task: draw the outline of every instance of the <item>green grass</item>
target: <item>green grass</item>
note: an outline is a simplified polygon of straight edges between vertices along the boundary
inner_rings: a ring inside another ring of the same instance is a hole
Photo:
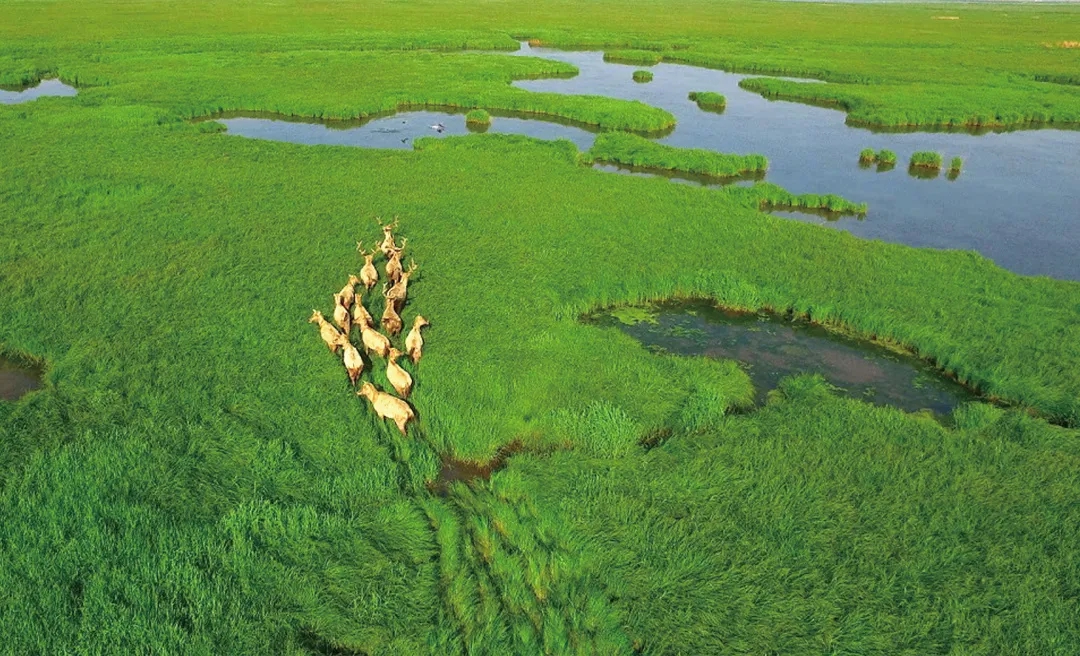
[[[490,114],[486,111],[481,109],[470,110],[466,115],[466,123],[485,125],[490,125],[492,121]]]
[[[876,160],[879,164],[890,165],[895,165],[897,161],[896,153],[891,150],[883,149],[878,152],[876,156]]]
[[[637,70],[633,72],[632,77],[635,82],[644,83],[653,81],[653,74],[651,71],[643,70]]]
[[[918,151],[913,153],[910,159],[910,166],[931,169],[940,169],[943,161],[941,154],[936,152],[928,151]]]
[[[854,202],[834,194],[793,194],[774,184],[760,182],[750,187],[735,188],[729,192],[732,196],[746,198],[752,202],[756,201],[756,206],[762,209],[820,210],[839,215],[866,215],[868,208],[867,204]]]
[[[860,163],[874,163],[877,159],[877,155],[874,150],[870,148],[866,148],[861,151],[859,159]]]
[[[643,66],[652,66],[662,62],[662,55],[656,51],[638,50],[614,50],[605,52],[603,58],[606,62],[627,64]]]
[[[720,178],[737,176],[745,173],[766,171],[768,167],[768,160],[762,155],[736,155],[720,153],[702,149],[687,149],[669,146],[632,134],[611,132],[598,135],[586,158],[590,160],[656,169],[704,175]]]
[[[950,163],[949,172],[952,173],[958,173],[961,171],[963,164],[963,160],[960,156],[956,156],[951,159]]]
[[[710,111],[722,111],[726,106],[726,100],[723,95],[715,92],[696,92],[689,92],[688,99],[697,103],[699,109]]]
[[[231,109],[350,119],[415,103],[541,112],[612,128],[653,129],[671,118],[642,104],[526,92],[508,86],[514,78],[571,74],[563,63],[456,51],[515,48],[514,37],[659,52],[668,60],[816,75],[837,84],[893,90],[873,101],[941,103],[943,118],[1012,111],[1036,101],[1056,116],[1074,103],[1072,86],[1038,82],[1033,75],[1073,75],[1071,54],[1038,45],[1068,39],[1080,21],[1068,7],[961,7],[962,23],[929,20],[925,7],[691,2],[476,4],[423,0],[414,3],[322,4],[10,3],[0,24],[0,82],[31,81],[50,72],[81,86],[80,95],[0,108],[0,167],[0,351],[45,361],[45,388],[0,408],[0,643],[11,653],[630,653],[1074,653],[1080,643],[1077,608],[1078,433],[1017,412],[978,404],[955,412],[948,430],[930,419],[834,397],[812,379],[789,380],[762,411],[742,413],[755,391],[735,362],[651,354],[620,331],[578,322],[592,308],[674,297],[709,297],[734,307],[789,309],[839,329],[904,345],[980,389],[1065,425],[1080,426],[1080,284],[1011,274],[972,252],[923,250],[868,240],[759,212],[779,200],[841,205],[835,196],[789,193],[773,185],[704,189],[591,170],[571,144],[497,135],[420,140],[413,152],[302,146],[236,138],[185,119]],[[360,266],[354,242],[378,237],[374,216],[395,216],[421,269],[402,316],[423,313],[432,322],[412,401],[421,419],[407,439],[374,418],[306,320]],[[514,440],[527,447],[486,485],[430,494],[442,454],[485,461]],[[647,142],[646,160],[686,165],[694,152]],[[634,153],[634,136],[601,134],[615,154]]]

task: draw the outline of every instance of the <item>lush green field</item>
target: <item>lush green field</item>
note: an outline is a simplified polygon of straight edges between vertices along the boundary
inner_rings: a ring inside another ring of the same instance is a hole
[[[599,306],[678,296],[705,296],[736,307],[791,309],[829,325],[917,351],[989,394],[1065,426],[1080,426],[1080,284],[1013,275],[974,253],[912,249],[768,216],[759,207],[792,195],[772,185],[708,190],[591,170],[573,144],[495,135],[420,140],[414,152],[302,146],[233,138],[186,119],[231,109],[348,119],[414,102],[535,111],[608,127],[655,129],[671,116],[639,103],[523,92],[507,85],[511,79],[573,72],[555,61],[427,50],[513,48],[513,36],[694,57],[783,72],[797,65],[848,85],[880,80],[907,89],[932,79],[963,107],[967,84],[982,86],[978,111],[1007,112],[1030,85],[1044,85],[1049,112],[1071,112],[1078,90],[1033,79],[1075,72],[1076,53],[1042,46],[1073,36],[1080,13],[1066,8],[934,8],[637,1],[633,4],[485,3],[276,4],[9,2],[0,25],[0,82],[28,80],[53,71],[83,87],[78,95],[0,109],[0,175],[0,349],[46,360],[46,388],[0,410],[0,641],[10,653],[881,653],[1075,653],[1079,646],[1080,433],[1013,410],[968,405],[945,423],[834,397],[814,378],[790,380],[765,409],[749,412],[750,380],[733,362],[652,355],[619,331],[582,324],[577,317]],[[354,242],[380,234],[373,217],[394,215],[419,266],[403,318],[422,313],[432,322],[412,401],[421,419],[406,439],[375,420],[306,319],[360,267]],[[525,447],[490,482],[436,496],[427,489],[444,455],[483,461],[514,441]],[[959,22],[930,19],[944,10],[963,14]]]

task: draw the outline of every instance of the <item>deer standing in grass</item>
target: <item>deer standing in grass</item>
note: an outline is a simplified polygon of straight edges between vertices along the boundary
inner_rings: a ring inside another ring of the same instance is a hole
[[[345,335],[349,335],[351,328],[351,320],[348,309],[343,303],[343,299],[341,294],[334,294],[334,304],[333,317],[334,321],[341,329]]]
[[[338,330],[324,318],[321,312],[313,309],[313,314],[309,319],[309,323],[318,323],[320,330],[320,336],[331,352],[336,353],[339,346],[339,341],[342,336]]]
[[[390,348],[390,343],[389,339],[374,329],[368,322],[360,325],[362,343],[368,353],[374,353],[384,358],[386,357]]]
[[[415,261],[411,261],[409,269],[402,272],[398,281],[390,289],[386,296],[391,301],[395,304],[395,309],[403,307],[407,296],[407,289],[410,278],[415,272],[417,268]]]
[[[357,242],[357,251],[364,257],[365,262],[360,272],[360,280],[368,291],[378,282],[378,273],[376,268],[373,263],[373,259],[378,250],[374,247],[370,253],[365,252],[362,247],[362,242]]]
[[[392,231],[398,226],[399,220],[396,216],[393,222],[384,225],[377,219],[383,232],[384,237],[378,248],[385,256],[389,257],[392,251],[396,250],[397,248]],[[405,246],[403,242],[402,248]]]
[[[353,325],[361,327],[365,325],[373,325],[373,320],[370,314],[363,305],[361,296],[357,295],[354,299],[351,313]]]
[[[386,375],[389,381],[401,398],[405,399],[409,396],[413,382],[411,375],[399,365],[395,361],[404,354],[398,349],[391,347],[388,354]]]
[[[352,305],[355,297],[355,285],[359,283],[360,279],[354,275],[350,275],[347,284],[342,289],[340,293],[341,303],[347,310]]]
[[[415,317],[413,325],[405,340],[406,351],[414,364],[418,363],[422,355],[423,343],[423,339],[421,333],[422,328],[430,325],[428,321],[421,315]]]
[[[401,255],[405,248],[408,239],[403,239],[401,246],[391,250],[385,267],[387,277],[392,285],[396,285],[399,281],[403,272],[403,268],[401,264]]]
[[[364,382],[357,394],[368,399],[377,416],[383,419],[391,419],[396,424],[402,435],[406,435],[406,424],[411,420],[415,419],[415,415],[411,407],[404,401],[394,396],[379,390],[369,382]]]
[[[395,308],[395,303],[389,298],[385,283],[383,289],[384,298],[386,299],[384,311],[381,318],[381,324],[384,330],[390,335],[396,335],[400,333],[403,327],[403,323]]]
[[[363,360],[358,350],[350,341],[346,335],[340,335],[338,344],[343,350],[343,361],[348,373],[351,384],[355,386],[358,379],[362,372],[364,365]]]

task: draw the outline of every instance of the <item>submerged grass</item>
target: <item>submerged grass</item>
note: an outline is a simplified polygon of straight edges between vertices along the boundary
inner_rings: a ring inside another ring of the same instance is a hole
[[[640,167],[705,175],[719,178],[736,176],[746,173],[767,171],[768,159],[760,155],[736,155],[720,153],[703,149],[687,149],[664,145],[633,134],[610,132],[598,135],[592,147],[585,156],[592,161],[607,162]]]

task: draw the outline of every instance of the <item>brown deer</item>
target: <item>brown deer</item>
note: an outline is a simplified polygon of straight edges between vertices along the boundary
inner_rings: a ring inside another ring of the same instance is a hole
[[[413,382],[411,375],[399,365],[397,364],[396,360],[403,355],[398,349],[391,347],[388,354],[386,375],[389,381],[401,398],[407,399],[410,393]]]
[[[354,326],[373,325],[373,320],[370,314],[363,305],[361,296],[357,295],[354,299],[351,315],[352,315],[352,322]]]
[[[387,298],[393,301],[396,308],[402,308],[406,300],[408,283],[411,277],[417,269],[416,261],[411,261],[409,269],[402,272],[398,280],[389,291]]]
[[[341,294],[334,294],[334,302],[333,319],[336,324],[341,328],[345,335],[349,335],[351,330],[351,319],[347,307],[343,304],[343,300]]]
[[[332,352],[336,353],[339,346],[339,341],[342,335],[333,325],[326,321],[321,312],[313,309],[313,314],[309,319],[309,323],[318,323],[320,330],[320,337]]]
[[[383,232],[384,237],[378,248],[385,256],[389,257],[391,252],[397,249],[394,237],[392,231],[398,226],[399,220],[395,215],[393,223],[383,224],[376,218]],[[403,242],[402,248],[405,247]]]
[[[422,328],[430,325],[428,321],[421,315],[415,317],[413,325],[405,340],[406,350],[415,365],[418,363],[422,355],[423,343],[423,339],[421,333]]]
[[[401,261],[401,256],[408,239],[403,239],[401,247],[391,250],[385,268],[386,273],[391,285],[396,284],[399,280],[403,272]]]
[[[381,324],[384,330],[390,335],[396,335],[400,333],[403,327],[402,321],[395,308],[395,305],[388,295],[385,283],[383,289],[383,294],[386,299],[385,308],[381,318]]]
[[[347,284],[342,289],[340,293],[341,299],[341,304],[347,309],[352,305],[355,294],[355,285],[359,283],[360,279],[354,275],[350,275]]]
[[[386,357],[390,348],[390,343],[389,339],[377,331],[369,324],[361,324],[361,339],[367,353],[374,353],[384,358]]]
[[[409,421],[415,419],[415,414],[409,404],[394,396],[379,390],[371,383],[365,382],[356,394],[368,399],[378,417],[384,419],[392,419],[403,435],[406,435],[406,426]]]
[[[373,259],[378,249],[374,249],[369,253],[365,252],[362,247],[362,242],[357,242],[357,249],[364,258],[365,262],[360,272],[360,280],[368,291],[378,282],[378,272],[373,263]]]
[[[343,348],[343,361],[348,373],[351,384],[355,385],[364,367],[363,360],[358,350],[349,340],[347,336],[341,335],[337,344]]]

